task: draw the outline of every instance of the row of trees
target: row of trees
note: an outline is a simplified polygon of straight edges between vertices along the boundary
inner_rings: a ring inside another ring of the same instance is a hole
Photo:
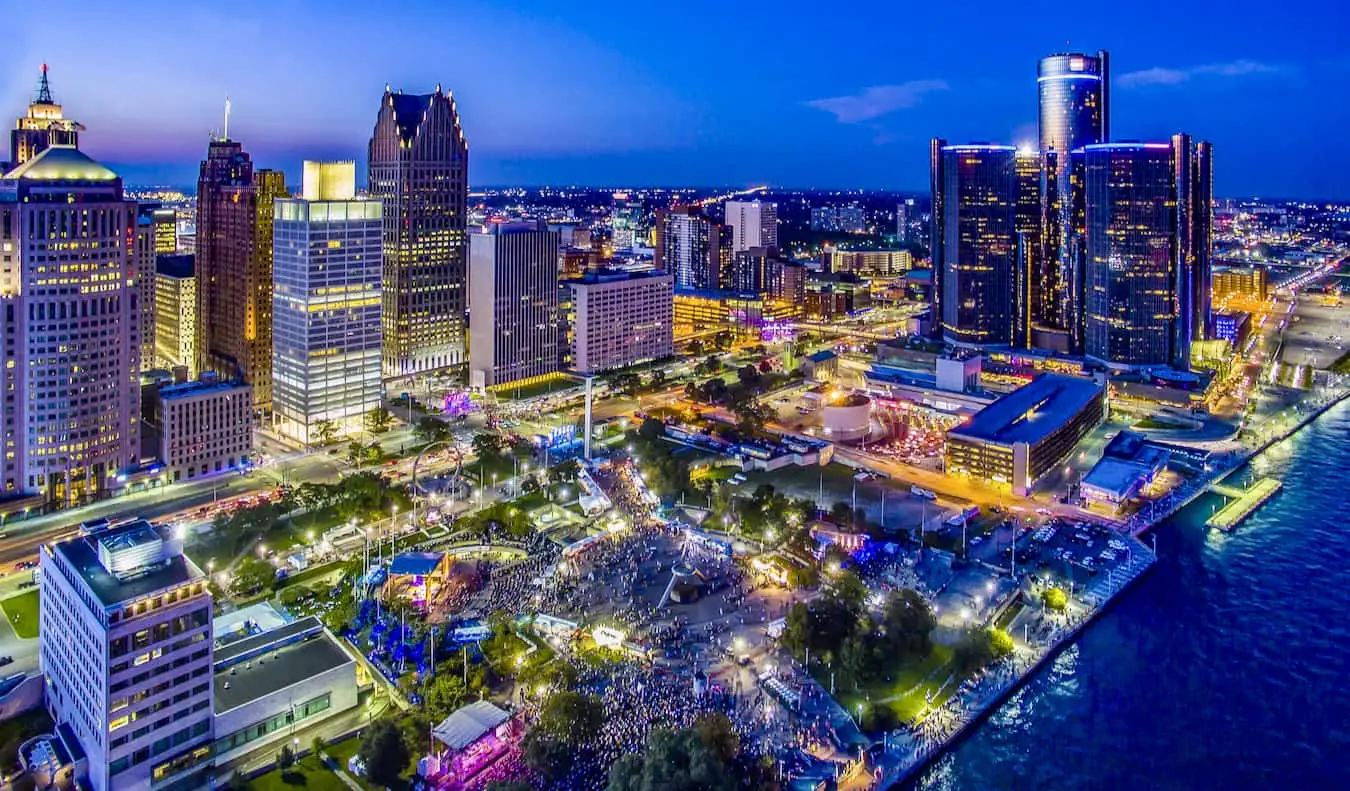
[[[764,791],[778,788],[771,758],[753,758],[743,750],[740,738],[729,719],[720,713],[702,715],[690,728],[653,731],[643,753],[624,755],[610,768],[607,789],[611,791],[732,791],[737,788]]]

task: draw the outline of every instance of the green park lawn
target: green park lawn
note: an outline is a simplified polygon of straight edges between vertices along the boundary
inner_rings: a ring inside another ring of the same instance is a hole
[[[932,692],[934,705],[940,704],[959,684],[955,681],[939,692],[951,672],[950,663],[953,652],[951,647],[935,642],[929,655],[920,661],[909,662],[897,669],[893,680],[854,691],[839,690],[837,701],[851,714],[856,715],[858,704],[889,706],[900,721],[911,721],[924,710],[927,694]],[[828,688],[829,670],[817,669],[818,680]]]
[[[308,791],[349,791],[348,786],[333,772],[311,755],[297,761],[289,770],[283,771],[276,769],[249,780],[246,787],[252,791],[293,791],[304,788]]]
[[[576,379],[568,377],[566,378],[553,379],[527,386],[516,388],[511,388],[495,391],[499,398],[511,400],[521,400],[578,387],[579,383]]]
[[[39,592],[37,588],[28,592],[0,601],[0,606],[17,636],[23,639],[33,639],[38,637],[39,615]]]

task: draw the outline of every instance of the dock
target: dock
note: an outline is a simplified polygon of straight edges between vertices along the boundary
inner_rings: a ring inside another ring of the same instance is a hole
[[[1214,486],[1211,490],[1232,499],[1221,509],[1212,515],[1206,522],[1207,526],[1223,530],[1231,530],[1253,513],[1259,507],[1281,490],[1283,484],[1280,480],[1272,478],[1262,478],[1244,490],[1228,486]]]

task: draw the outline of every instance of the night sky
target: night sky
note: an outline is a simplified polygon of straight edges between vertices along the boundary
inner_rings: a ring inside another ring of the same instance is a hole
[[[40,64],[49,63],[53,91],[68,115],[88,126],[81,146],[135,183],[191,184],[228,93],[233,107],[231,131],[260,165],[298,174],[302,158],[363,158],[384,84],[424,93],[439,83],[455,93],[471,147],[473,184],[738,185],[763,182],[791,187],[927,189],[927,140],[937,134],[950,140],[1022,143],[1036,140],[1036,60],[1054,51],[1108,49],[1112,56],[1112,132],[1115,139],[1159,139],[1180,130],[1215,143],[1216,193],[1227,196],[1350,198],[1350,99],[1350,4],[1344,0],[1112,3],[1038,2],[760,2],[756,0],[622,0],[618,2],[425,0],[187,3],[64,0],[7,5],[0,116],[17,116],[32,97]]]

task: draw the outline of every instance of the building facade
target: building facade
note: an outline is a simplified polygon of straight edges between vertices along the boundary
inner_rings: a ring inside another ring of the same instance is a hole
[[[1110,139],[1109,94],[1109,55],[1100,50],[1096,55],[1077,53],[1059,53],[1040,59],[1037,71],[1039,102],[1039,151],[1046,157],[1042,195],[1045,240],[1041,276],[1037,279],[1042,293],[1032,296],[1040,313],[1039,322],[1047,328],[1069,331],[1075,346],[1082,341],[1074,331],[1082,322],[1082,253],[1075,246],[1076,230],[1082,223],[1075,217],[1071,178],[1071,152],[1085,146],[1103,143]]]
[[[655,269],[670,273],[674,278],[674,288],[681,290],[714,290],[726,287],[732,260],[730,230],[712,221],[697,208],[685,207],[658,210],[656,220]]]
[[[468,146],[453,97],[438,86],[432,94],[406,94],[386,88],[369,146],[368,171],[369,196],[382,202],[384,259],[382,280],[383,374],[390,378],[409,376],[466,364]]]
[[[777,206],[774,202],[755,201],[726,201],[724,224],[732,229],[732,253],[736,254],[755,248],[776,248],[778,244],[777,225]]]
[[[122,179],[72,146],[53,144],[0,179],[0,300],[4,309],[4,491],[44,494],[53,504],[77,504],[110,488],[120,471],[138,462],[140,421],[140,309],[135,253],[136,203],[123,197]]]
[[[250,158],[238,141],[222,139],[210,141],[207,158],[201,162],[198,184],[195,253],[197,296],[197,370],[215,372],[224,379],[240,378],[254,387],[254,407],[264,412],[271,410],[272,342],[272,228],[275,200],[286,196],[284,173],[262,169],[255,171]]]
[[[529,384],[557,374],[558,328],[558,285],[557,262],[560,235],[540,220],[491,224],[470,235],[470,385],[477,389]]]
[[[946,145],[940,147],[940,195],[934,194],[935,232],[941,233],[941,244],[935,248],[934,266],[941,295],[942,335],[947,342],[965,346],[1007,346],[1013,342],[1016,324],[1016,272],[1018,259],[1016,151],[1011,146],[979,145]]]
[[[901,275],[910,270],[913,265],[912,254],[907,250],[872,250],[864,251],[828,250],[822,253],[822,272],[851,272],[867,277],[893,277]]]
[[[205,575],[182,552],[181,535],[140,519],[41,547],[40,556],[39,663],[46,680],[46,707],[58,726],[69,728],[86,754],[90,786],[97,791],[153,788],[159,791],[184,791],[208,786],[213,728],[212,699],[212,599]]]
[[[1085,252],[1086,300],[1085,355],[1112,368],[1170,367],[1189,370],[1191,342],[1205,339],[1210,325],[1209,233],[1211,205],[1208,144],[1195,144],[1181,134],[1168,143],[1117,143],[1088,146],[1076,154],[1084,186],[1085,218],[1082,246]]]
[[[573,369],[582,374],[593,374],[673,355],[673,276],[660,272],[599,271],[566,283],[572,295],[572,329],[571,358]]]
[[[155,365],[156,276],[157,242],[153,208],[142,205],[138,209],[134,246],[135,271],[138,294],[138,330],[140,341],[140,358],[142,370],[148,370]]]
[[[155,340],[154,367],[168,369],[185,368],[187,380],[197,377],[196,336],[196,314],[197,302],[194,257],[190,255],[160,255],[156,264],[155,287]]]
[[[149,418],[158,434],[159,442],[158,454],[171,483],[247,467],[253,454],[252,387],[243,383],[219,381],[209,372],[201,380],[162,386],[154,392]]]
[[[280,434],[306,445],[316,442],[320,434],[341,434],[360,429],[364,414],[381,403],[382,283],[385,230],[381,201],[355,198],[355,166],[353,162],[322,163],[306,161],[302,197],[278,201],[275,232],[274,343],[274,424]]]
[[[1243,268],[1226,267],[1213,269],[1211,292],[1213,300],[1221,300],[1237,296],[1264,302],[1268,297],[1268,277],[1266,268],[1261,265]]]

